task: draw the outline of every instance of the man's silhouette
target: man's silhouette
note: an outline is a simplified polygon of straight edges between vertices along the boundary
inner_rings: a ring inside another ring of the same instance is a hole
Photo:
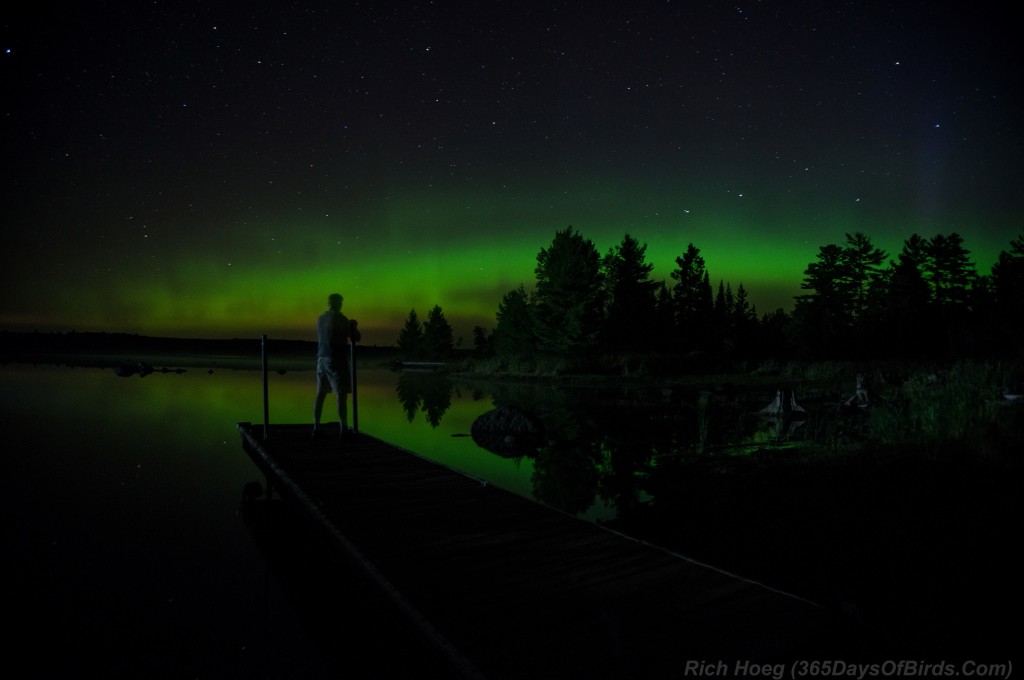
[[[323,403],[327,393],[333,391],[336,396],[340,430],[340,436],[344,437],[351,432],[347,426],[347,396],[351,389],[351,383],[349,361],[349,344],[358,341],[361,337],[356,320],[350,320],[340,312],[344,298],[335,292],[328,297],[328,310],[317,319],[318,350],[317,355],[317,394],[314,402],[313,419],[313,437],[317,436],[320,430],[320,423]]]

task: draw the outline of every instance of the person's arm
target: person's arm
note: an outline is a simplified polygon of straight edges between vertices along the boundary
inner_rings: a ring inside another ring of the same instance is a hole
[[[349,329],[350,327],[349,336],[352,343],[358,342],[361,338],[361,332],[359,331],[357,326],[358,322],[354,319],[350,321]]]

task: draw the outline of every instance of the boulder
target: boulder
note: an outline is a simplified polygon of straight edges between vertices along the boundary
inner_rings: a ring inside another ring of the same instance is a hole
[[[500,406],[479,416],[472,424],[471,435],[475,443],[480,447],[504,457],[512,458],[535,453],[537,447],[543,443],[543,428],[540,422],[532,415],[515,407],[509,406]]]

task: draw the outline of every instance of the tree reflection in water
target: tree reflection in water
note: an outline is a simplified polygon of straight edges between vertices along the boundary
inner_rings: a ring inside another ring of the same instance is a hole
[[[477,441],[482,453],[533,461],[532,494],[539,501],[575,515],[584,513],[599,500],[621,517],[636,511],[653,499],[655,489],[664,488],[656,479],[678,463],[733,458],[749,449],[784,444],[792,433],[774,431],[768,438],[758,412],[772,396],[763,392],[752,394],[714,394],[651,388],[566,388],[549,385],[493,382],[466,386],[476,397],[488,394],[494,407],[512,407],[539,421],[543,430],[542,440],[533,445],[508,451]],[[422,412],[431,426],[437,428],[458,390],[449,375],[423,372],[405,372],[400,375],[395,390],[410,423]],[[522,432],[509,432],[510,438],[521,438]]]
[[[445,375],[427,372],[402,372],[397,382],[396,391],[409,422],[413,422],[420,411],[424,413],[428,422],[435,428],[439,426],[444,415],[451,406],[455,387],[451,380]]]

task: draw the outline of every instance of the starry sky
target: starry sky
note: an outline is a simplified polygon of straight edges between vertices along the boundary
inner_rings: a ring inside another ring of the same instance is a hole
[[[314,337],[313,322],[331,291],[344,294],[346,314],[359,320],[366,343],[392,345],[410,308],[422,317],[437,303],[468,348],[474,324],[492,328],[500,296],[521,284],[532,287],[537,252],[570,224],[605,253],[628,233],[647,244],[655,278],[665,280],[690,241],[702,249],[713,284],[742,282],[760,313],[789,307],[820,245],[842,242],[844,232],[863,231],[893,257],[909,235],[959,232],[982,274],[1022,229],[1019,53],[1010,3],[754,1],[750,2],[531,2],[206,2],[148,0],[4,11],[0,60],[4,162],[1,330],[123,331],[186,337]]]

